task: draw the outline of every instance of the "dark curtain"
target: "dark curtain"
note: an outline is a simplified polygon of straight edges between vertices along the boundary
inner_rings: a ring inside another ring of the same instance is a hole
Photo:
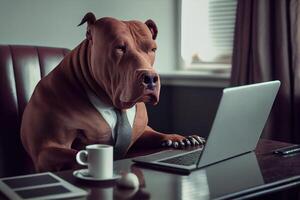
[[[231,83],[232,86],[248,84],[273,80],[281,80],[281,86],[263,134],[264,138],[296,143],[300,143],[300,56],[299,48],[300,40],[299,24],[300,14],[300,3],[296,0],[238,0],[235,31],[234,46],[232,62]]]

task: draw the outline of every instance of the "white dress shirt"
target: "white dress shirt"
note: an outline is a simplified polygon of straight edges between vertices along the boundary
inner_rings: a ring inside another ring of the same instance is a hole
[[[113,107],[104,103],[96,96],[92,93],[88,91],[87,94],[91,102],[98,111],[99,112],[110,127],[112,131],[112,136],[115,141],[115,127],[117,122],[117,118],[116,113]],[[133,107],[126,110],[127,117],[131,126],[132,128],[133,126],[134,120],[136,112],[136,106],[133,106]]]

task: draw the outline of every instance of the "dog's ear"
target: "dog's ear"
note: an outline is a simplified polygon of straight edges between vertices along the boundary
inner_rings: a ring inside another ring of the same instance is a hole
[[[157,36],[158,30],[156,25],[154,21],[150,19],[148,19],[145,23],[148,27],[152,34],[152,39],[155,40]]]
[[[78,26],[79,26],[85,23],[86,21],[88,24],[89,25],[94,24],[96,20],[96,19],[95,15],[91,12],[88,12],[83,18],[82,20]]]
[[[79,26],[85,23],[86,22],[88,23],[86,35],[86,37],[88,40],[92,40],[91,39],[90,27],[89,26],[94,24],[96,22],[96,18],[94,14],[90,12],[88,12],[83,18],[82,20],[78,26]]]

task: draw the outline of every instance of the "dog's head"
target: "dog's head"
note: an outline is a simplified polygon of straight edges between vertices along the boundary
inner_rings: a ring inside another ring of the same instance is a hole
[[[139,21],[122,21],[112,18],[103,18],[96,20],[95,16],[91,13],[87,13],[79,25],[88,22],[87,28],[86,37],[89,42],[90,48],[90,56],[89,61],[91,74],[97,83],[106,93],[115,107],[121,109],[130,108],[138,102],[157,104],[159,100],[160,86],[160,80],[158,75],[153,68],[157,46],[155,41],[157,34],[157,29],[156,25],[152,20],[148,20],[144,23]]]

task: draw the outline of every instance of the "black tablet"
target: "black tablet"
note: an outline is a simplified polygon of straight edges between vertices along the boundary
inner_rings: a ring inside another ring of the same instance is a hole
[[[28,175],[4,178],[0,179],[0,190],[9,198],[15,200],[19,200],[24,199],[28,200],[41,199],[39,200],[46,199],[59,199],[77,197],[83,196],[87,195],[87,192],[69,183],[55,175],[52,173],[48,172],[46,173],[32,174]]]

